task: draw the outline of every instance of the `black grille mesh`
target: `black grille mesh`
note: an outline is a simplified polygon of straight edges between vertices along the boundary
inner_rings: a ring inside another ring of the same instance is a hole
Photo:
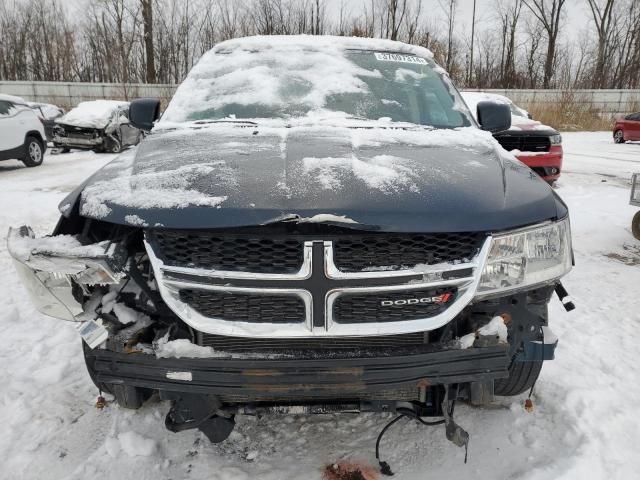
[[[475,233],[445,233],[441,234],[381,235],[357,236],[341,238],[334,242],[334,262],[339,269],[344,272],[356,272],[366,270],[374,270],[389,267],[393,269],[409,268],[419,264],[431,265],[443,262],[450,262],[473,258],[479,250],[484,235]]]
[[[425,289],[409,291],[359,294],[346,294],[337,298],[333,306],[334,321],[341,323],[388,322],[428,318],[439,314],[446,310],[455,299],[456,290],[451,288],[441,288],[437,289]],[[421,299],[431,299],[439,296],[443,303],[431,303],[427,302],[409,303]],[[407,302],[407,303],[382,306],[382,301],[393,302]]]
[[[548,152],[550,148],[550,140],[548,136],[542,136],[520,135],[510,133],[506,135],[499,135],[495,137],[504,149],[508,151],[514,150],[516,149],[525,152]]]
[[[180,300],[206,317],[220,318],[231,321],[239,321],[273,323],[305,322],[305,306],[303,300],[297,296],[285,295],[273,295],[219,292],[189,289],[182,289],[180,293]]]
[[[285,339],[271,338],[253,338],[233,337],[201,333],[199,337],[199,345],[210,346],[218,350],[237,351],[277,351],[281,352],[307,350],[326,351],[382,348],[389,349],[424,345],[429,340],[424,332],[406,334],[378,336],[361,337],[289,338]]]
[[[157,246],[156,253],[167,264],[174,266],[261,273],[295,273],[301,268],[303,261],[303,244],[299,239],[281,238],[255,238],[244,236],[217,236],[204,232],[174,231],[161,230],[154,233],[152,237]]]

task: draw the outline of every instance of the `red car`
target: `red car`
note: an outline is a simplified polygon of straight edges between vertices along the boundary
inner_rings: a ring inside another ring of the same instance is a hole
[[[640,141],[640,112],[628,115],[622,119],[616,120],[613,130],[613,135],[615,143],[623,143],[626,141]]]

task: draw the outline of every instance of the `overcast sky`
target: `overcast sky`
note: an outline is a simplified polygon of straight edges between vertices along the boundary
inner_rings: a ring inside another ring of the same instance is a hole
[[[579,35],[580,31],[590,20],[590,15],[587,4],[587,0],[568,0],[564,8],[565,12],[565,28],[563,34],[566,39],[574,39]],[[460,37],[470,37],[473,7],[473,0],[458,0],[458,4],[456,16],[456,35]],[[496,0],[476,0],[476,31],[485,29],[495,22],[495,10]],[[363,4],[370,4],[370,0],[326,0],[327,6],[327,17],[332,18],[338,18],[340,5],[344,3],[345,9],[355,15],[363,10]],[[431,18],[431,25],[442,22],[442,33],[446,31],[443,11],[438,0],[422,0],[423,19]],[[445,0],[441,3],[447,3]]]

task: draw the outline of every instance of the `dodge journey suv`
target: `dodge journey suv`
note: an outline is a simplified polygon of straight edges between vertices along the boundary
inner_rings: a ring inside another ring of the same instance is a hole
[[[547,305],[554,291],[564,297],[560,279],[573,267],[568,208],[539,176],[500,147],[490,133],[510,128],[510,111],[503,103],[479,102],[476,122],[447,75],[427,50],[397,42],[354,38],[275,36],[227,40],[203,56],[176,93],[161,118],[157,99],[140,99],[131,103],[130,122],[150,133],[136,149],[124,153],[84,182],[59,205],[61,219],[51,236],[37,239],[27,225],[10,231],[7,245],[39,311],[75,324],[82,337],[88,372],[100,391],[111,393],[123,408],[139,408],[153,392],[172,404],[165,423],[172,432],[199,427],[214,443],[225,439],[234,427],[234,415],[276,412],[394,412],[414,418],[441,416],[448,438],[462,447],[469,437],[452,419],[454,401],[486,404],[496,395],[516,395],[533,387],[544,361],[553,358],[557,339],[548,327]]]

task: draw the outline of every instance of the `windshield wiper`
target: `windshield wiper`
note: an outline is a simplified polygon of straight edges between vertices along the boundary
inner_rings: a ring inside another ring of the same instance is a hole
[[[202,120],[194,121],[193,124],[200,125],[205,124],[226,123],[243,124],[255,126],[258,126],[258,123],[253,121],[248,120],[234,119],[220,119],[216,120]]]

